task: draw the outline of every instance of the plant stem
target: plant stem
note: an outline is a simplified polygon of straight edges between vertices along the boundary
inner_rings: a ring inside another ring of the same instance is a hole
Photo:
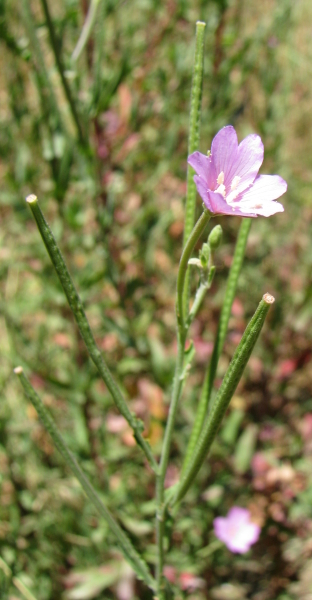
[[[96,14],[98,6],[101,0],[91,0],[87,16],[84,24],[82,28],[80,36],[70,59],[74,62],[77,61],[81,54],[90,36],[93,26],[95,22]]]
[[[200,125],[203,75],[204,53],[204,38],[206,23],[198,21],[196,25],[195,56],[194,61],[191,94],[189,130],[188,151],[188,156],[198,149],[200,133]],[[193,180],[194,172],[192,168],[188,164],[187,173],[187,191],[185,209],[185,217],[184,238],[183,245],[185,245],[189,237],[194,225],[196,202],[196,186]],[[186,276],[186,282],[183,302],[185,315],[188,311],[190,280],[190,272],[188,268]]]
[[[142,424],[130,411],[119,387],[115,381],[96,343],[84,310],[83,305],[77,292],[65,263],[52,232],[43,215],[35,195],[30,195],[26,199],[31,209],[42,238],[58,276],[78,326],[81,335],[84,341],[89,354],[92,360],[96,366],[112,397],[116,405],[133,430],[135,439],[145,454],[151,466],[155,472],[159,469],[148,442],[142,436]]]
[[[233,301],[236,293],[238,278],[241,270],[252,219],[248,218],[244,218],[241,223],[227,284],[218,327],[210,363],[206,371],[204,382],[193,426],[182,469],[182,475],[184,474],[188,464],[193,454],[205,419],[207,414],[210,398],[218,363],[224,344]]]
[[[134,548],[130,540],[121,528],[110,512],[105,506],[91,483],[82,470],[76,459],[67,446],[55,423],[39,397],[24,374],[22,367],[18,367],[13,370],[19,378],[23,387],[26,396],[34,406],[43,424],[50,435],[56,447],[63,457],[66,463],[70,468],[80,483],[86,495],[101,515],[106,521],[117,538],[124,555],[135,571],[145,582],[152,590],[155,590],[155,582],[150,573],[146,564]]]
[[[173,386],[169,412],[165,433],[156,484],[157,509],[156,516],[156,532],[158,555],[157,572],[156,576],[157,584],[157,591],[159,600],[163,597],[163,559],[164,551],[163,547],[164,525],[164,482],[169,459],[170,447],[178,404],[180,397],[183,384],[183,371],[185,344],[187,329],[184,322],[183,311],[183,295],[185,283],[185,277],[189,260],[195,245],[210,219],[211,214],[205,209],[195,226],[184,248],[180,262],[177,280],[177,299],[176,303],[178,332],[177,336],[178,348]]]
[[[52,18],[51,17],[48,4],[48,0],[41,0],[41,2],[45,16],[50,38],[52,48],[63,87],[77,130],[80,143],[87,149],[89,145],[84,133],[74,99],[69,85],[64,73],[64,68],[61,56],[59,50],[59,43],[57,39]]]
[[[188,490],[206,457],[230,402],[244,370],[262,328],[269,309],[274,300],[273,296],[269,294],[265,294],[244,333],[240,343],[235,352],[233,358],[225,375],[212,409],[204,425],[196,446],[196,448],[187,468],[179,484],[171,505],[174,505],[180,501]]]
[[[43,54],[37,37],[36,28],[34,22],[34,18],[30,7],[29,0],[22,0],[21,6],[23,19],[25,26],[26,32],[30,42],[35,71],[38,82],[38,92],[41,99],[44,117],[49,120],[48,125],[51,128],[49,111],[47,109],[47,105],[49,106],[51,115],[54,117],[54,129],[56,124],[65,130],[53,89],[43,58]]]
[[[186,334],[182,336],[178,332],[178,353],[176,363],[172,394],[168,418],[163,444],[159,470],[159,474],[157,475],[156,486],[157,514],[156,512],[156,540],[158,552],[158,558],[156,575],[158,598],[162,598],[163,591],[162,587],[163,575],[163,557],[164,551],[163,547],[164,523],[165,514],[164,513],[164,484],[166,472],[168,464],[171,440],[173,431],[176,413],[183,383],[182,373],[183,369],[185,340]]]
[[[211,218],[211,213],[205,208],[204,211],[198,220],[185,245],[183,251],[180,262],[177,281],[177,300],[176,305],[177,319],[179,330],[184,333],[185,328],[184,301],[183,303],[185,289],[187,282],[186,276],[188,267],[188,263],[195,245],[200,236]]]

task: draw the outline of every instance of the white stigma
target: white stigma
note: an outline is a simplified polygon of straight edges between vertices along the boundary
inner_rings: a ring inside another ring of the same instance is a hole
[[[224,184],[224,173],[223,171],[221,172],[220,173],[217,178],[217,182],[219,186]]]
[[[235,176],[232,181],[231,185],[231,189],[232,191],[236,189],[238,185],[241,178],[240,176]]]

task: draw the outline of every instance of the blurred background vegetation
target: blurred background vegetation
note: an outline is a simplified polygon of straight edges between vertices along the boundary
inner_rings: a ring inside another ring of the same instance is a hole
[[[276,295],[276,304],[239,387],[208,464],[203,467],[176,520],[165,575],[176,585],[175,598],[226,600],[309,600],[312,596],[312,355],[311,351],[312,175],[312,4],[306,0],[192,0],[99,0],[91,37],[77,60],[72,57],[90,5],[86,0],[0,0],[0,157],[0,239],[0,385],[0,557],[0,598],[48,600],[129,599],[150,598],[124,562],[107,528],[84,498],[80,488],[59,457],[11,372],[20,363],[57,421],[64,436],[109,505],[151,565],[154,561],[154,479],[133,443],[130,430],[112,406],[111,399],[90,362],[25,200],[28,193],[36,193],[53,229],[85,305],[99,345],[122,386],[132,408],[144,421],[154,452],[159,452],[166,417],[176,349],[174,305],[175,279],[182,245],[189,105],[196,19],[206,21],[201,151],[206,152],[215,133],[225,124],[234,124],[240,139],[252,132],[260,133],[265,147],[264,173],[279,173],[289,184],[284,213],[268,219],[254,219],[218,376],[223,375],[248,319],[265,291]],[[214,221],[222,223],[225,238],[217,254],[217,273],[212,289],[191,331],[197,354],[181,403],[167,484],[175,483],[190,431],[206,363],[209,359],[240,219],[226,217]],[[263,529],[261,539],[246,556],[233,556],[211,533],[212,520],[234,505],[247,506]]]

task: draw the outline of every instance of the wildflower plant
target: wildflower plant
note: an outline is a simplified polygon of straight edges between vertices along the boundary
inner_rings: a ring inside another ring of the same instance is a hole
[[[111,529],[125,558],[137,575],[152,592],[155,599],[162,600],[172,597],[169,580],[165,576],[166,539],[169,521],[174,526],[174,518],[181,502],[192,485],[207,456],[260,333],[274,298],[268,292],[264,294],[238,345],[213,403],[211,396],[219,358],[222,351],[251,223],[251,217],[273,215],[284,210],[282,205],[276,201],[287,189],[284,179],[276,175],[257,175],[263,160],[263,145],[259,136],[254,134],[248,136],[238,145],[236,132],[231,125],[224,127],[214,138],[211,149],[207,156],[198,152],[203,64],[203,56],[205,23],[198,22],[196,26],[196,45],[191,99],[188,170],[183,251],[178,270],[176,296],[177,356],[168,417],[165,430],[160,459],[155,456],[147,438],[143,434],[144,424],[132,413],[122,390],[96,343],[82,303],[53,234],[40,208],[37,197],[32,194],[26,199],[62,287],[89,355],[118,409],[131,427],[134,438],[155,476],[155,539],[157,550],[156,565],[153,569],[138,551],[133,542],[119,523],[118,515],[108,508],[68,447],[54,421],[20,366],[14,368],[27,397],[33,404],[59,452],[80,483],[87,497]],[[243,217],[232,262],[213,351],[197,406],[193,427],[185,453],[181,458],[181,471],[178,483],[165,491],[165,482],[177,413],[193,354],[187,347],[189,328],[201,307],[204,298],[211,285],[215,273],[214,254],[220,244],[222,232],[220,224],[211,229],[207,241],[203,243],[198,259],[193,256],[195,248],[205,231],[209,222],[216,214]],[[246,552],[259,536],[260,528],[252,522],[246,508],[233,507],[227,517],[216,517],[214,524],[215,534],[233,552]],[[190,282],[195,268],[200,271],[199,284],[194,298],[190,298]],[[200,216],[195,224],[197,190],[203,202]],[[80,53],[89,31],[87,23],[76,54]],[[85,135],[77,113],[76,120],[79,135],[83,141]],[[69,105],[74,105],[68,89]]]

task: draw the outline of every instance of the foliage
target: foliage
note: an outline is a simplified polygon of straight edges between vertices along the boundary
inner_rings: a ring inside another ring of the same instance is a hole
[[[1,57],[0,140],[1,166],[1,348],[0,461],[1,467],[0,554],[7,567],[0,569],[1,596],[26,598],[24,587],[38,599],[151,598],[150,593],[134,579],[106,525],[84,498],[81,489],[53,448],[31,405],[26,403],[11,370],[20,363],[59,426],[64,437],[110,509],[117,510],[123,527],[148,563],[155,563],[153,475],[144,465],[126,422],[118,415],[85,350],[52,267],[24,201],[26,194],[37,193],[77,286],[97,341],[137,416],[143,420],[154,451],[159,453],[167,411],[175,357],[174,293],[183,232],[188,120],[195,20],[206,21],[201,149],[205,153],[213,136],[224,124],[233,123],[241,137],[256,130],[266,145],[264,172],[278,172],[290,183],[285,215],[253,223],[217,376],[221,378],[259,298],[267,290],[278,299],[212,450],[212,461],[204,465],[177,518],[165,568],[176,598],[278,600],[303,599],[310,593],[311,463],[311,238],[310,234],[311,110],[309,3],[233,1],[184,2],[143,0],[99,3],[95,25],[84,52],[76,63],[70,59],[86,16],[87,3],[74,0],[49,3],[60,53],[82,133],[74,120],[52,49],[42,5],[37,1],[2,1],[0,5]],[[189,436],[208,358],[211,350],[239,224],[237,219],[222,218],[224,241],[215,253],[216,275],[202,309],[192,324],[191,334],[196,352],[178,415],[167,485],[174,484]],[[247,506],[264,530],[260,541],[244,558],[232,555],[210,534],[213,517],[227,512],[233,504]],[[143,519],[138,520],[138,504],[142,505]]]

